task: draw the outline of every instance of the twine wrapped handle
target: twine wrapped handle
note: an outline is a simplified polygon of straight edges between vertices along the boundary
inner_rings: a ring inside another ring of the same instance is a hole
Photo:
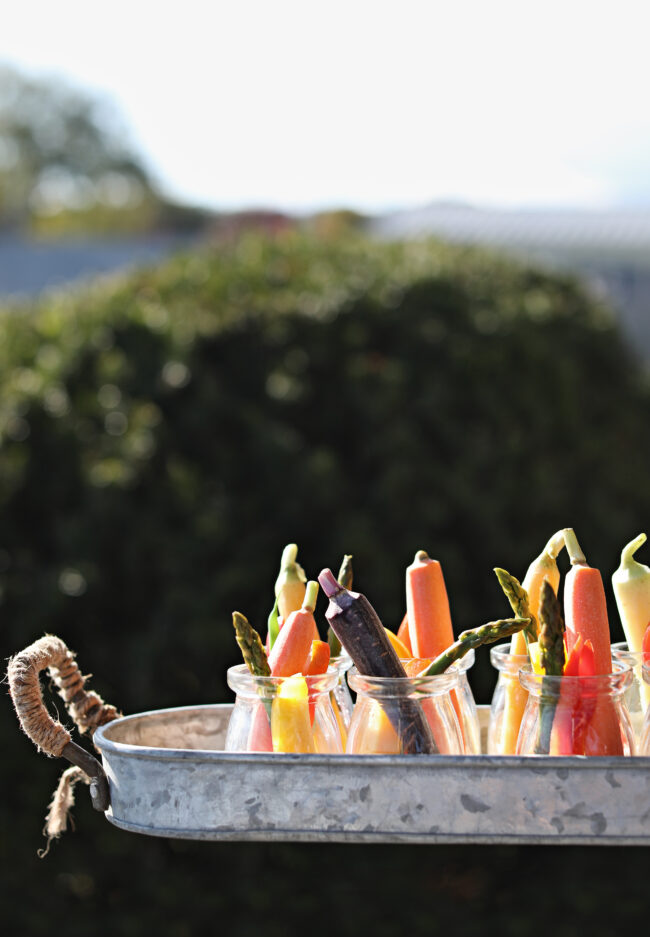
[[[105,703],[97,693],[83,689],[88,676],[82,675],[72,653],[60,638],[48,635],[40,639],[10,659],[7,672],[11,697],[22,728],[39,750],[51,756],[65,758],[76,767],[65,772],[59,789],[51,806],[48,818],[48,836],[57,836],[58,832],[52,832],[50,821],[58,799],[67,801],[63,825],[72,799],[72,787],[75,780],[84,780],[90,784],[90,793],[94,808],[103,812],[108,808],[110,801],[107,778],[99,761],[73,741],[68,730],[50,716],[43,702],[39,676],[41,671],[47,668],[69,713],[81,733],[91,732],[100,726],[117,718],[119,714],[115,707]],[[78,768],[88,777],[83,778]]]

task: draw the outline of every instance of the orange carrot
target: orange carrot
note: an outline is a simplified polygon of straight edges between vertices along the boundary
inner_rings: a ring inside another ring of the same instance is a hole
[[[569,654],[581,633],[586,647],[588,641],[593,646],[594,675],[604,675],[612,672],[611,641],[604,588],[600,571],[588,565],[572,530],[568,528],[565,532],[565,542],[572,566],[565,579],[564,606],[567,637],[567,646]],[[600,699],[591,720],[594,736],[598,741],[595,748],[591,749],[586,739],[584,755],[623,755],[623,747],[619,724],[610,699]]]
[[[441,566],[438,561],[430,559],[425,551],[418,551],[412,565],[407,568],[406,583],[408,628],[412,653],[417,658],[436,657],[452,644],[454,640],[448,599]]]
[[[269,664],[272,676],[289,676],[302,673],[314,639],[314,633],[317,629],[314,617],[314,613],[318,588],[318,583],[312,581],[308,583],[303,604],[301,608],[289,614],[280,631],[269,656]]]
[[[412,658],[412,653],[408,647],[401,641],[395,633],[386,628],[385,629],[386,634],[392,646],[400,660]]]
[[[311,646],[311,650],[305,662],[303,670],[303,675],[308,676],[314,676],[326,673],[329,664],[330,656],[330,648],[328,643],[320,640],[313,640]],[[315,712],[315,701],[318,694],[310,691],[309,696],[309,707],[310,721],[313,726]],[[309,687],[310,681],[307,681]]]
[[[610,628],[608,618],[605,592],[600,571],[588,565],[572,530],[565,531],[567,548],[572,566],[565,579],[564,598],[564,607],[567,637],[567,648],[570,653],[577,639],[581,633],[584,641],[591,641],[594,653],[595,675],[612,673]]]
[[[411,657],[413,653],[409,634],[408,615],[405,614],[397,632],[397,637],[407,649]]]
[[[327,672],[330,658],[330,651],[329,644],[320,640],[313,640],[311,644],[311,650],[305,662],[303,669],[303,675],[308,676],[323,674]]]
[[[407,568],[406,581],[408,636],[414,658],[435,658],[453,644],[454,640],[449,603],[441,565],[438,560],[432,560],[424,550],[416,553],[413,564]],[[461,709],[457,694],[454,689],[450,695],[462,729]]]

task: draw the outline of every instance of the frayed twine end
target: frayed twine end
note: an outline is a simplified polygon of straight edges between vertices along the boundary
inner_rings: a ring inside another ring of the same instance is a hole
[[[37,852],[39,858],[44,858],[49,852],[52,841],[59,838],[66,829],[69,821],[73,829],[74,825],[70,812],[74,804],[74,787],[79,781],[90,785],[90,778],[79,768],[74,766],[65,770],[62,774],[49,806],[43,833],[47,838],[47,846]]]

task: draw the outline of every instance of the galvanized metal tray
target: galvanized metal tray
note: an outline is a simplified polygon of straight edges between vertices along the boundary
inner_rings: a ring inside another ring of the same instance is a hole
[[[99,728],[93,735],[110,785],[110,805],[104,815],[117,827],[142,834],[174,838],[225,841],[247,840],[320,842],[650,845],[650,758],[621,758],[454,756],[356,756],[229,753],[222,751],[231,705],[213,705],[154,711],[120,718]],[[478,707],[484,729],[490,708]]]

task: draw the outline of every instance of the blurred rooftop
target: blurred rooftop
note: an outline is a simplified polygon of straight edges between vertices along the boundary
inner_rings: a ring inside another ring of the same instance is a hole
[[[482,209],[460,204],[434,203],[420,209],[403,211],[381,217],[374,225],[375,233],[388,238],[416,238],[435,235],[451,241],[512,247],[555,248],[650,249],[650,209],[620,209],[605,211],[581,210],[512,210]]]

